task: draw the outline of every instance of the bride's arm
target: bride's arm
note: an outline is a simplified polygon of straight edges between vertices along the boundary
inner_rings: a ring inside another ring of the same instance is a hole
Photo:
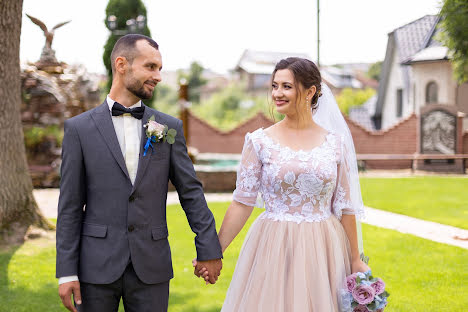
[[[238,234],[242,229],[251,214],[253,210],[253,206],[248,206],[233,200],[230,205],[224,217],[222,225],[219,232],[219,239],[222,249],[223,253]]]
[[[360,259],[357,234],[356,221],[355,215],[347,215],[343,214],[342,216],[341,223],[345,231],[349,241],[351,249],[352,273],[359,272],[365,272],[371,269]]]

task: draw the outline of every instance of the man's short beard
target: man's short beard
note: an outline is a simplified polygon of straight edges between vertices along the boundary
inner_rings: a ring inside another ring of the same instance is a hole
[[[152,98],[154,92],[150,91],[146,91],[144,88],[144,83],[142,83],[136,79],[132,76],[127,80],[126,87],[128,91],[129,91],[137,97],[141,99],[148,99]],[[132,72],[128,73],[131,74],[131,73]]]

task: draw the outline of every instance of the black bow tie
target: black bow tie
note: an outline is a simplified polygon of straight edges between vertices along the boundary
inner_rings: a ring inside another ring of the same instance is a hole
[[[112,116],[119,116],[124,114],[127,113],[131,114],[134,118],[141,120],[143,117],[145,108],[143,105],[139,107],[131,108],[127,108],[117,102],[116,101],[113,105],[112,110]]]

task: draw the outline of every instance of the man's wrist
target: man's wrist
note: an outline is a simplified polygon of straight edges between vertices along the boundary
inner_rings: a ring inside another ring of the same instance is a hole
[[[79,281],[78,276],[75,275],[73,276],[60,277],[58,280],[58,284],[60,285],[68,282],[76,281]]]

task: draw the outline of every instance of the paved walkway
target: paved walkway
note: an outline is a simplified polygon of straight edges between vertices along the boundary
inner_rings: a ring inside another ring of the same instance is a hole
[[[395,230],[406,234],[410,234],[437,242],[443,243],[468,249],[468,230],[458,228],[433,222],[423,220],[389,212],[368,207],[366,207],[366,219],[362,222],[372,225],[384,228]],[[34,195],[39,206],[47,218],[57,218],[57,212],[58,196],[59,192],[58,189],[39,189],[34,191]],[[209,193],[204,195],[208,202],[228,202],[232,200],[232,193]],[[168,195],[168,204],[175,204],[179,203],[177,192],[170,192]]]

